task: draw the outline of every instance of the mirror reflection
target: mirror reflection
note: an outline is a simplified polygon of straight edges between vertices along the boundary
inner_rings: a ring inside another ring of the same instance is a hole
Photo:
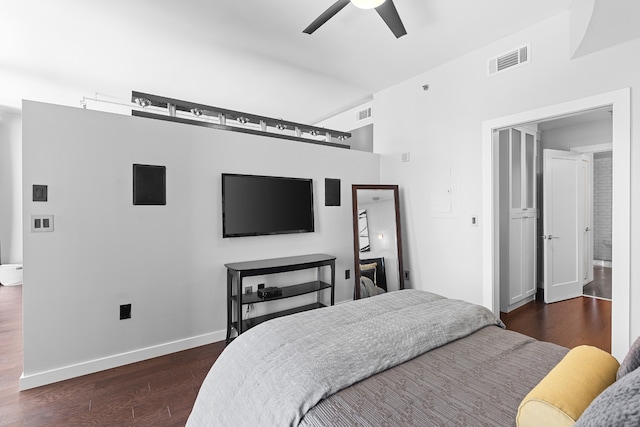
[[[401,239],[399,219],[398,186],[393,185],[353,185],[354,242],[355,276],[355,285],[354,294],[356,299],[369,297],[404,288],[402,270]]]
[[[365,252],[370,251],[370,247],[368,227],[367,212],[366,210],[358,210],[358,225],[359,233],[358,231],[359,241],[359,248],[360,252]]]

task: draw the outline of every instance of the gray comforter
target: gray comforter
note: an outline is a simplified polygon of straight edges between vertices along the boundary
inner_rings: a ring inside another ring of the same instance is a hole
[[[406,362],[350,386],[324,399],[307,412],[300,425],[304,427],[372,427],[390,426],[419,427],[515,427],[517,410],[521,401],[567,353],[569,349],[550,343],[542,342],[515,332],[492,326],[488,326],[468,336],[432,350]]]
[[[191,427],[216,425],[225,426],[274,426],[297,425],[308,410],[324,398],[354,383],[411,359],[432,349],[468,335],[486,326],[501,324],[490,311],[483,307],[416,290],[402,290],[352,302],[275,319],[252,328],[232,342],[219,357],[204,381],[187,424]]]

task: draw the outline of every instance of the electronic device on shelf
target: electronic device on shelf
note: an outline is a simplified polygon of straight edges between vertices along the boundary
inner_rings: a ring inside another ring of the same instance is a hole
[[[257,292],[259,297],[264,298],[271,298],[275,297],[282,296],[282,289],[277,287],[268,287],[260,289]]]

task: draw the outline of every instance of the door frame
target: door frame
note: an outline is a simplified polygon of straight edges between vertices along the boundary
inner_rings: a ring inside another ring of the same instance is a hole
[[[499,226],[498,204],[497,155],[498,150],[494,149],[493,136],[494,130],[565,116],[604,107],[611,107],[613,112],[613,150],[615,154],[613,160],[613,219],[612,257],[616,264],[612,272],[612,354],[621,361],[629,349],[631,339],[630,332],[630,194],[631,174],[630,165],[631,153],[630,149],[631,137],[631,88],[622,89],[485,121],[482,125],[482,185],[483,215],[486,220],[482,240],[483,256],[482,260],[483,270],[482,276],[483,304],[499,316],[500,300],[499,277],[500,266],[499,262],[500,244],[498,236]]]

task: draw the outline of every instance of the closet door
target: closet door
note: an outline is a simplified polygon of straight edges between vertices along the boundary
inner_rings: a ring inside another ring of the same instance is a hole
[[[537,289],[537,240],[536,236],[538,211],[536,202],[537,188],[537,150],[536,135],[529,131],[523,131],[522,145],[523,157],[523,211],[523,258],[523,295],[526,297],[533,295]]]
[[[538,210],[536,201],[537,161],[537,140],[535,132],[522,128],[513,128],[509,131],[509,242],[509,290],[508,301],[511,306],[535,294],[537,290],[536,273],[537,242],[536,235]]]
[[[509,305],[516,303],[525,297],[523,290],[523,272],[526,268],[526,259],[524,255],[523,225],[524,223],[520,213],[510,216],[509,225]]]
[[[522,205],[525,210],[530,211],[536,209],[536,189],[537,185],[536,167],[537,161],[536,138],[535,134],[526,131],[523,133],[522,146],[522,154],[523,168],[522,173],[523,181],[522,185],[523,191]]]
[[[510,129],[509,147],[510,159],[510,210],[511,214],[521,214],[523,206],[523,177],[522,144],[521,139],[522,133],[516,129]]]
[[[537,285],[536,284],[536,215],[532,214],[524,214],[522,220],[522,259],[521,263],[522,267],[521,274],[522,272],[522,294],[524,298],[535,294]]]

